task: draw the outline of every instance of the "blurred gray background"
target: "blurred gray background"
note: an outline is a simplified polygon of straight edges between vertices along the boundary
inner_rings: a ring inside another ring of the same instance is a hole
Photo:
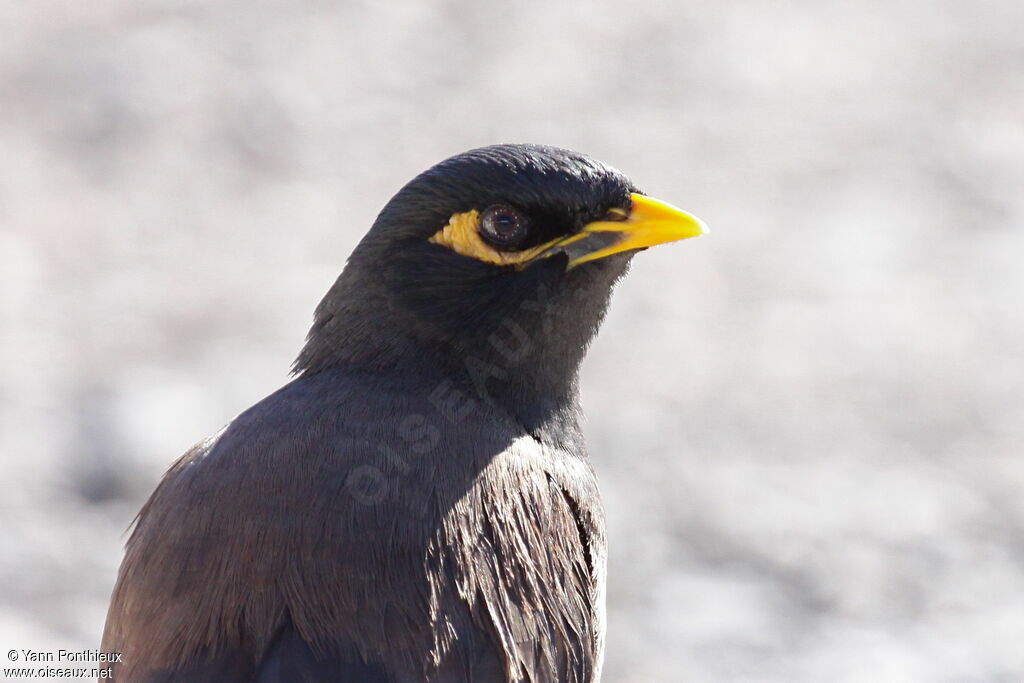
[[[591,452],[601,478],[611,530],[607,681],[1024,681],[1024,3],[967,1],[559,3],[194,1],[124,0],[92,3],[35,0],[0,4],[0,542],[0,650],[96,647],[128,524],[171,460],[284,381],[319,300],[387,198],[413,175],[454,152],[503,140],[543,142],[585,151],[628,172],[646,191],[704,217],[714,234],[638,256],[583,370]]]

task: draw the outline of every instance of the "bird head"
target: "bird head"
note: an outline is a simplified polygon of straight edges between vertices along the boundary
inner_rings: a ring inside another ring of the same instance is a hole
[[[575,380],[577,366],[603,317],[614,282],[624,274],[634,253],[651,246],[699,235],[707,230],[700,220],[679,209],[643,194],[622,172],[582,154],[552,147],[516,144],[480,148],[447,159],[413,179],[390,200],[350,258],[345,270],[319,307],[309,340],[295,367],[304,372],[342,363],[394,364],[404,360],[462,365],[468,356],[541,386],[564,392]]]

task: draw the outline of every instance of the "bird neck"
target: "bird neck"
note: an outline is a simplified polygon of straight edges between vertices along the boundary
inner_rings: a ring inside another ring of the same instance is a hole
[[[317,308],[314,324],[293,369],[297,374],[310,375],[334,368],[404,378],[410,388],[436,392],[439,400],[453,399],[485,404],[510,415],[531,432],[576,410],[579,368],[590,341],[598,327],[607,305],[607,296],[566,297],[558,287],[534,293],[491,318],[460,326],[446,324],[441,327],[398,311],[382,291],[359,288],[360,279],[342,274]]]

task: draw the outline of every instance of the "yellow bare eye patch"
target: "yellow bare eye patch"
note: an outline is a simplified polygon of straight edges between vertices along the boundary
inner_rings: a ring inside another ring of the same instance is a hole
[[[701,220],[665,202],[633,192],[629,209],[611,208],[604,218],[585,224],[578,232],[518,251],[502,251],[488,244],[480,234],[480,212],[473,210],[453,215],[446,226],[432,236],[428,241],[444,246],[461,255],[494,265],[524,268],[533,260],[561,253],[568,254],[568,269],[615,254],[640,250],[659,244],[695,237],[707,233],[707,228]]]
[[[501,266],[521,266],[552,245],[556,240],[519,251],[501,251],[487,244],[480,235],[480,213],[475,210],[454,214],[450,219],[446,226],[432,236],[429,241],[446,247],[457,253],[483,262]]]

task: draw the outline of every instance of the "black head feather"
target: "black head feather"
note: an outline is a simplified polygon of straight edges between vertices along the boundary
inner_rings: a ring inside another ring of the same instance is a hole
[[[490,146],[469,151],[441,162],[412,180],[389,201],[358,249],[371,248],[382,243],[394,245],[405,240],[426,239],[443,226],[453,214],[501,203],[511,204],[525,211],[546,229],[545,234],[575,231],[585,223],[602,217],[610,208],[628,206],[630,193],[638,191],[620,171],[580,153],[548,146],[518,144]]]
[[[506,370],[510,378],[497,394],[550,393],[563,396],[574,391],[577,368],[605,312],[612,285],[626,270],[629,254],[620,254],[567,271],[565,255],[542,259],[522,269],[499,266],[463,256],[428,240],[456,214],[501,203],[513,206],[528,215],[536,231],[531,244],[576,232],[584,225],[605,216],[610,209],[628,207],[630,193],[639,191],[621,172],[580,153],[536,145],[498,145],[473,150],[445,160],[412,180],[390,200],[350,258],[345,270],[319,306],[308,341],[296,363],[296,371],[308,373],[343,364],[378,368],[428,363],[462,369],[468,354],[491,366]]]

